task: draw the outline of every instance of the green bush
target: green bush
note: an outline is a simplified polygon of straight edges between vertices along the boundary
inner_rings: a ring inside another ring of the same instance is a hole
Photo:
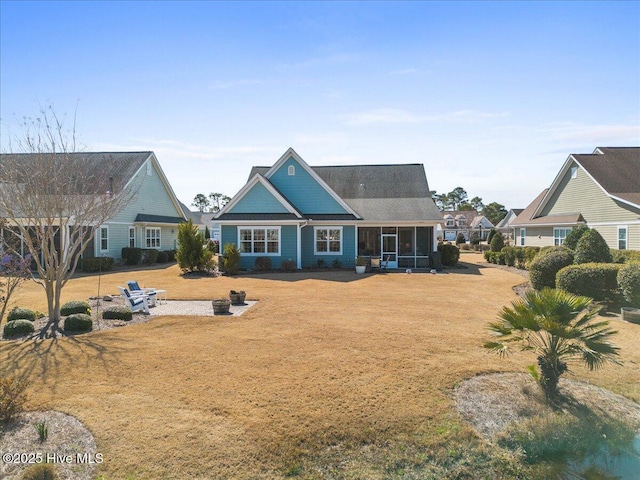
[[[56,473],[55,466],[49,463],[38,463],[29,466],[23,470],[21,477],[22,480],[55,480],[58,478]]]
[[[69,301],[62,306],[59,313],[63,316],[67,316],[73,314],[79,313],[86,314],[90,314],[91,312],[90,305],[85,301]]]
[[[121,320],[128,321],[132,320],[133,314],[129,307],[119,305],[121,306],[114,306],[106,308],[102,313],[102,319],[116,319]]]
[[[286,272],[291,272],[295,271],[297,266],[295,261],[291,259],[288,259],[281,262],[281,269]]]
[[[143,249],[143,263],[150,265],[155,264],[158,258],[159,252],[157,249]]]
[[[163,251],[167,254],[167,262],[172,262],[176,261],[176,255],[177,251],[175,250],[165,250],[167,251]]]
[[[640,263],[633,263],[622,266],[618,273],[617,281],[622,294],[625,300],[632,306],[640,308]]]
[[[240,268],[240,264],[241,258],[240,252],[235,243],[227,243],[224,247],[224,251],[222,259],[222,263],[223,271],[228,275],[235,275],[239,272]]]
[[[521,249],[514,247],[503,247],[500,253],[503,253],[505,264],[508,266],[514,267],[518,259],[518,253]]]
[[[533,260],[539,252],[540,251],[540,247],[534,246],[525,246],[523,248],[525,260],[525,264],[527,264]]]
[[[456,266],[458,262],[460,254],[460,251],[457,246],[448,243],[438,244],[438,251],[441,255],[442,266]]]
[[[467,243],[465,237],[463,233],[458,233],[455,241],[456,245]]]
[[[7,322],[4,327],[3,332],[4,338],[9,338],[13,336],[18,335],[26,334],[34,332],[34,326],[32,322],[28,320],[22,319]]]
[[[64,323],[64,330],[70,332],[87,332],[92,330],[92,320],[90,316],[86,314],[79,314],[81,313],[71,315],[65,318]]]
[[[541,290],[546,287],[555,288],[556,284],[556,274],[563,268],[573,263],[573,255],[570,249],[563,247],[556,247],[555,251],[540,252],[530,264],[529,268],[530,282],[534,289]]]
[[[576,295],[589,297],[597,301],[606,300],[614,300],[617,295],[618,286],[617,277],[621,266],[617,264],[599,263],[586,263],[588,264],[571,265],[564,268],[559,271],[556,276],[556,287]]]
[[[570,249],[575,250],[577,246],[577,244],[580,239],[586,232],[590,230],[587,226],[582,224],[572,229],[566,236],[563,245]]]
[[[494,228],[492,228],[489,233],[487,237],[487,244],[489,244],[490,245],[492,240],[494,236],[497,232]]]
[[[157,256],[157,263],[166,263],[169,261],[168,258],[168,254],[164,251],[160,251]]]
[[[498,232],[496,232],[493,236],[491,241],[490,243],[491,251],[496,252],[500,252],[505,245],[504,238],[502,234]]]
[[[589,263],[612,263],[613,259],[609,247],[601,235],[597,230],[591,229],[581,236],[577,243],[574,260],[576,264]]]
[[[142,259],[142,249],[135,247],[124,247],[121,251],[121,255],[123,260],[126,265],[136,265],[140,263]]]
[[[213,267],[213,254],[205,245],[204,235],[198,231],[198,227],[190,219],[187,223],[181,223],[178,227],[178,249],[176,256],[180,269],[184,272],[195,271],[207,271]]]
[[[610,249],[612,255],[614,263],[621,263],[640,262],[640,251],[634,250],[624,250]]]
[[[21,308],[15,307],[8,313],[7,317],[7,321],[11,321],[21,319],[35,321],[36,317],[36,312],[30,309],[26,308]]]
[[[110,271],[113,267],[115,262],[114,258],[110,257],[96,257],[94,258],[87,258],[82,260],[82,270],[85,272],[90,273]]]
[[[272,267],[271,257],[256,257],[255,262],[255,269],[258,271],[270,271]]]
[[[13,419],[13,417],[23,411],[22,410],[27,398],[25,391],[27,387],[27,382],[24,380],[20,380],[12,375],[7,377],[0,377],[0,428],[3,423],[6,423]]]

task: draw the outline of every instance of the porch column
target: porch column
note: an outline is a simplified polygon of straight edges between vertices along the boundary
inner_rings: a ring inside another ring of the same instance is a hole
[[[435,225],[432,227],[433,235],[433,244],[432,249],[433,247],[433,252],[436,252],[437,250],[438,245],[437,230],[436,226]]]
[[[302,269],[301,256],[302,251],[301,242],[301,232],[302,228],[301,224],[298,224],[297,227],[297,269]]]

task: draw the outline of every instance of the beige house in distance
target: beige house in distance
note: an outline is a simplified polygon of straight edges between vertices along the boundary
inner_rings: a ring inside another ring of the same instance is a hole
[[[640,250],[640,147],[599,147],[591,154],[573,154],[569,156],[550,187],[546,189],[510,224],[515,230],[517,246],[536,246],[561,245],[569,231],[581,223],[599,231],[611,249]]]

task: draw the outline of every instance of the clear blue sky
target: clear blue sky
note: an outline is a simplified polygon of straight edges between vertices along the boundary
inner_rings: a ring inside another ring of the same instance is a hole
[[[431,189],[446,193],[459,185],[488,202],[497,201],[509,208],[525,207],[553,178],[570,153],[590,153],[598,146],[640,146],[640,2],[349,2],[305,3],[287,2],[34,2],[1,0],[0,5],[0,109],[2,145],[6,150],[8,126],[15,132],[16,117],[37,114],[39,104],[53,104],[56,111],[72,117],[77,104],[77,133],[89,150],[154,150],[179,199],[188,204],[197,193],[221,192],[232,196],[244,185],[252,165],[272,165],[290,145],[311,165],[399,163],[424,163]]]

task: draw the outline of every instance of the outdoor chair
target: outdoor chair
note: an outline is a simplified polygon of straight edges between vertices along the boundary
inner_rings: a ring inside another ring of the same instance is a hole
[[[124,300],[126,305],[134,312],[141,310],[146,314],[150,314],[149,307],[148,299],[148,295],[143,294],[137,295],[132,295],[128,289],[118,286],[121,296]]]
[[[148,295],[148,302],[150,307],[155,307],[156,305],[157,293],[155,289],[151,288],[141,288],[137,281],[129,280],[131,281],[127,281],[127,285],[130,292],[132,296],[141,295]]]
[[[371,271],[380,271],[381,267],[381,259],[379,258],[372,258],[371,257],[370,262]]]

